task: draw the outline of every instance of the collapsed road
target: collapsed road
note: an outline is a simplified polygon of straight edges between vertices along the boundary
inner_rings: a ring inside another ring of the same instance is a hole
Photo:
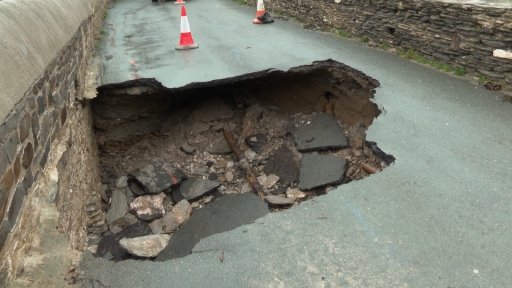
[[[414,64],[390,54],[364,47],[359,43],[320,33],[304,30],[297,25],[277,20],[272,25],[258,26],[251,23],[254,13],[253,8],[241,7],[228,0],[195,1],[186,4],[190,24],[199,48],[189,51],[174,51],[179,29],[179,8],[171,3],[127,0],[116,3],[110,11],[107,23],[107,40],[101,50],[102,68],[101,85],[118,85],[130,80],[155,78],[165,89],[178,88],[194,82],[206,82],[272,69],[287,71],[291,68],[330,58],[360,71],[379,81],[375,102],[382,112],[366,130],[366,139],[376,143],[384,151],[396,157],[397,161],[382,171],[364,179],[344,184],[326,194],[303,202],[293,208],[261,217],[246,225],[201,239],[186,257],[160,262],[129,260],[116,263],[85,253],[80,269],[79,283],[85,287],[158,287],[165,285],[184,287],[270,287],[372,287],[487,286],[506,287],[510,282],[509,241],[512,231],[508,222],[512,197],[508,192],[511,163],[512,133],[508,127],[511,119],[510,104],[503,105],[500,96],[466,81]],[[211,15],[222,15],[222,21]]]

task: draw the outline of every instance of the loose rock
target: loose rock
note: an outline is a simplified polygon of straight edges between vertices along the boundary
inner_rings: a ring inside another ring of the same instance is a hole
[[[264,189],[267,189],[276,184],[279,179],[279,177],[273,174],[272,174],[268,176],[264,175],[257,177],[260,184]]]
[[[189,219],[192,210],[191,206],[187,200],[183,200],[176,204],[173,208],[171,212],[165,214],[161,220],[162,228],[162,233],[170,233],[174,232]]]
[[[234,176],[232,172],[231,171],[227,171],[229,172],[226,172],[225,176],[226,180],[227,181],[229,182],[233,180]]]
[[[211,154],[216,155],[228,154],[232,152],[231,148],[228,143],[224,140],[221,141],[214,143],[213,146],[208,148],[207,152]]]
[[[109,253],[113,256],[113,261],[119,261],[125,259],[129,255],[128,251],[121,246],[119,242],[122,238],[132,238],[150,235],[152,232],[149,226],[144,222],[138,222],[128,226],[120,232],[116,234],[106,236],[101,239],[98,245],[96,253],[98,257],[103,257]]]
[[[128,210],[127,199],[125,195],[122,191],[116,189],[112,191],[111,203],[111,207],[106,214],[106,221],[109,226],[113,221],[114,221],[124,216]]]
[[[194,177],[186,180],[181,183],[179,189],[180,192],[187,201],[193,201],[198,198],[206,194],[211,192],[215,189],[219,187],[222,183],[215,181],[206,180],[199,178]]]
[[[273,205],[284,206],[291,205],[295,203],[293,199],[291,199],[279,196],[273,195],[268,195],[263,198],[267,201],[267,202]]]
[[[250,148],[254,151],[259,154],[262,154],[265,150],[267,146],[268,142],[267,136],[264,136],[266,135],[260,133],[260,134],[251,135],[245,138],[245,141]]]
[[[137,169],[129,174],[129,182],[139,182],[135,184],[143,185],[141,186],[146,192],[146,194],[157,194],[170,187],[179,184],[182,180],[187,178],[186,175],[177,168],[170,164],[165,162],[155,162],[155,163],[148,165],[141,169]],[[136,191],[132,191],[138,195]]]
[[[163,200],[166,194],[162,193],[158,195],[153,195],[141,196],[135,199],[130,205],[130,210],[135,213],[138,218],[144,221],[151,221],[155,219],[160,218],[164,215],[165,212],[163,204]]]
[[[157,235],[150,235],[141,237],[133,238],[124,238],[119,241],[122,247],[128,251],[131,254],[141,257],[156,257],[166,246],[170,240],[171,236],[166,234],[159,234]]]
[[[294,199],[298,199],[302,198],[306,196],[306,194],[298,189],[294,188],[288,188],[288,191],[287,189],[286,194],[287,198]]]

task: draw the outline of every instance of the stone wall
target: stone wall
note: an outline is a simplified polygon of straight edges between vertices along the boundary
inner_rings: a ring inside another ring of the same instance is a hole
[[[0,286],[22,272],[25,265],[24,260],[27,253],[35,245],[32,240],[41,238],[41,210],[44,204],[51,203],[58,212],[56,223],[58,231],[68,239],[69,246],[75,249],[84,249],[87,240],[86,225],[92,226],[86,213],[86,205],[98,200],[99,188],[98,154],[92,130],[92,111],[85,101],[79,102],[83,95],[86,71],[104,16],[104,12],[108,7],[110,0],[72,1],[65,0],[66,4],[74,5],[81,9],[84,4],[90,10],[83,19],[75,19],[77,24],[71,37],[61,34],[68,39],[52,57],[48,58],[49,51],[25,50],[26,58],[37,59],[29,65],[35,70],[25,74],[26,78],[10,83],[3,83],[2,91],[19,91],[27,82],[27,78],[40,73],[26,88],[22,95],[1,95],[0,100],[8,107],[9,101],[4,102],[3,98],[19,99],[0,126]],[[29,27],[46,39],[57,38],[50,45],[60,41],[57,31],[44,30],[40,27]],[[4,66],[0,76],[7,78],[12,74],[17,74],[24,64],[20,62],[19,66],[15,67]],[[0,15],[11,15],[13,6],[0,6]],[[29,9],[40,9],[33,2],[20,4],[26,13]],[[7,51],[3,50],[0,56],[16,58],[17,49]],[[0,33],[8,38],[10,32],[0,31]],[[67,15],[74,15],[70,12],[59,16],[64,19]],[[67,19],[62,21],[61,25],[68,25]],[[32,55],[27,52],[39,53],[41,55]],[[31,43],[19,42],[26,46]],[[45,59],[50,59],[46,66]],[[6,26],[0,25],[0,30]]]
[[[508,59],[493,57],[493,51],[497,49],[512,49],[512,7],[490,7],[433,1],[391,0],[265,0],[265,8],[270,11],[279,12],[298,18],[308,27],[316,27],[327,32],[333,29],[342,30],[359,39],[365,37],[376,45],[385,44],[389,47],[399,50],[412,49],[429,60],[441,62],[456,68],[463,68],[470,76],[481,77],[512,87],[512,60]],[[254,6],[257,0],[246,0]]]

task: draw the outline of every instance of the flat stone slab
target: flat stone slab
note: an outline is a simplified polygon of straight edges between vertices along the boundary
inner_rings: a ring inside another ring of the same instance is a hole
[[[179,190],[182,196],[188,201],[192,201],[198,198],[213,191],[214,189],[218,188],[221,184],[220,182],[207,180],[201,178],[193,177],[183,181],[180,185]]]
[[[97,256],[102,258],[109,253],[111,254],[113,260],[117,262],[118,261],[126,259],[129,255],[128,251],[122,247],[119,241],[124,238],[133,238],[140,237],[152,234],[152,231],[148,224],[144,222],[138,222],[128,226],[120,232],[116,234],[110,235],[102,238],[98,245],[97,252]]]
[[[106,220],[108,225],[109,225],[116,220],[124,216],[129,209],[127,202],[127,198],[123,192],[117,189],[116,189],[112,191],[112,196],[110,199],[111,203],[111,207],[106,214]]]
[[[292,205],[296,202],[292,199],[275,195],[266,195],[264,199],[269,203],[273,205],[281,206],[285,206]]]
[[[303,152],[332,149],[336,149],[348,147],[348,142],[338,126],[335,118],[329,114],[325,113],[319,113],[312,117],[311,121],[303,123],[303,124],[293,131],[293,134],[298,151]]]
[[[248,224],[269,213],[268,205],[261,199],[257,196],[251,193],[233,194],[226,195],[218,199],[204,207],[193,212],[189,220],[178,230],[173,235],[168,245],[157,257],[154,261],[165,261],[171,259],[180,258],[189,255],[196,244],[202,239],[209,236],[231,230],[243,225]]]
[[[185,174],[171,164],[166,162],[156,162],[129,173],[128,177],[129,177],[128,183],[135,194],[140,195],[139,192],[134,190],[132,185],[136,184],[145,191],[145,194],[157,194],[167,189],[180,183],[182,180],[188,178]]]
[[[290,148],[282,146],[276,150],[264,166],[264,170],[265,174],[269,175],[274,174],[279,176],[279,183],[287,185],[293,182],[298,182],[300,168],[300,164],[296,157]]]
[[[346,166],[346,159],[339,157],[328,155],[324,155],[304,154],[302,158],[298,188],[301,190],[307,190],[328,185],[341,183],[344,177]]]

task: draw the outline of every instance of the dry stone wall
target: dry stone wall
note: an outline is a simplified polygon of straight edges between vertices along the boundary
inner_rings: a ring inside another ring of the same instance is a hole
[[[336,29],[344,31],[358,38],[366,37],[372,42],[400,50],[412,49],[429,60],[441,62],[456,68],[463,68],[470,76],[481,77],[512,87],[512,60],[492,56],[495,49],[512,49],[512,8],[496,7],[489,7],[432,1],[362,0],[266,0],[265,7],[269,11],[280,12],[298,18],[308,27],[316,27],[325,31]],[[257,0],[247,0],[250,4],[255,4]]]
[[[15,95],[20,100],[8,114],[0,127],[0,286],[4,287],[6,281],[23,271],[24,257],[32,245],[31,241],[41,225],[39,221],[42,203],[54,203],[58,212],[57,228],[67,239],[71,247],[75,249],[84,248],[86,240],[86,225],[93,226],[88,216],[95,216],[86,213],[86,205],[98,200],[96,196],[99,192],[98,154],[92,130],[92,111],[85,101],[80,101],[83,95],[86,71],[104,16],[104,12],[108,7],[110,0],[89,1],[92,13],[80,22],[75,33],[47,66],[41,69],[41,75],[28,87],[23,95]],[[44,31],[50,37],[53,31]]]

